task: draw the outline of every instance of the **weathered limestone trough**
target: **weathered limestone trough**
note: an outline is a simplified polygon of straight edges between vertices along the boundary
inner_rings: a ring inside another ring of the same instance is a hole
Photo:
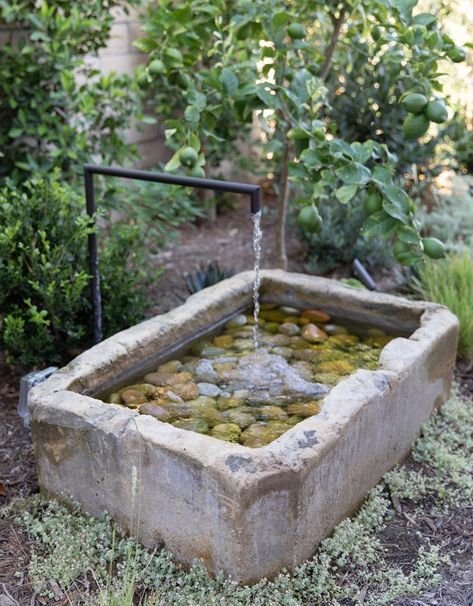
[[[240,581],[250,582],[294,566],[312,555],[317,544],[330,533],[335,524],[357,509],[367,492],[408,452],[423,423],[448,396],[456,352],[458,326],[456,318],[442,306],[354,289],[330,280],[276,271],[262,273],[261,300],[300,307],[321,307],[333,315],[366,322],[410,336],[395,338],[381,351],[379,371],[359,370],[335,386],[324,400],[321,413],[304,420],[265,447],[252,449],[181,429],[128,409],[101,401],[93,396],[130,380],[174,355],[183,345],[221,324],[252,303],[253,272],[242,273],[192,296],[183,306],[117,334],[86,352],[32,391],[30,398],[31,422],[40,486],[47,495],[78,502],[94,516],[107,510],[124,530],[139,529],[139,539],[150,548],[164,543],[184,564],[200,557],[210,572],[222,571]]]

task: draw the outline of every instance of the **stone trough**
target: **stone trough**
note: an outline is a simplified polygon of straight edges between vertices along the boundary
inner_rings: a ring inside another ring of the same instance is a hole
[[[199,557],[212,574],[221,571],[242,583],[272,576],[284,567],[290,569],[312,555],[317,545],[340,520],[354,512],[381,476],[406,456],[423,423],[449,394],[456,352],[458,321],[445,307],[357,289],[326,279],[273,270],[262,272],[261,301],[306,308],[317,306],[336,316],[371,324],[406,336],[393,339],[382,351],[377,371],[358,370],[336,385],[324,399],[321,413],[301,422],[265,447],[250,448],[181,429],[117,405],[104,403],[96,396],[137,377],[176,355],[186,344],[208,333],[251,304],[254,273],[244,272],[190,297],[184,305],[119,333],[88,350],[31,392],[29,401],[32,430],[40,487],[47,496],[80,503],[84,510],[96,516],[107,510],[125,532],[135,532],[142,543],[151,548],[164,544],[185,565]]]

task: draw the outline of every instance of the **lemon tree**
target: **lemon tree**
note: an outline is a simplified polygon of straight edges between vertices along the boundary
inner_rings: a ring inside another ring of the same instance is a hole
[[[368,65],[374,71],[389,64],[391,81],[396,83],[386,94],[389,101],[386,106],[397,106],[402,115],[400,137],[407,141],[424,137],[432,122],[441,123],[449,116],[440,81],[439,64],[444,61],[460,61],[464,53],[440,28],[435,15],[417,9],[417,0],[343,0],[337,3],[328,3],[321,0],[295,0],[289,5],[281,0],[237,0],[231,4],[220,0],[210,4],[201,0],[185,0],[176,6],[164,0],[149,5],[144,27],[146,34],[136,45],[149,55],[149,64],[140,68],[137,76],[146,96],[158,113],[166,118],[166,140],[175,152],[166,168],[171,171],[207,172],[237,150],[237,142],[249,138],[256,117],[262,135],[256,143],[262,146],[269,170],[274,174],[279,199],[277,257],[282,268],[286,265],[285,238],[287,208],[291,204],[298,210],[298,223],[312,231],[318,226],[320,205],[333,203],[356,204],[368,215],[362,231],[367,236],[384,236],[395,244],[395,254],[401,263],[412,264],[431,248],[419,236],[414,204],[403,190],[396,171],[397,159],[387,138],[359,134],[352,138],[341,131],[332,108],[342,96],[350,78],[356,82],[356,73],[349,75],[355,54],[365,45],[379,60]],[[358,115],[349,118],[356,123]]]

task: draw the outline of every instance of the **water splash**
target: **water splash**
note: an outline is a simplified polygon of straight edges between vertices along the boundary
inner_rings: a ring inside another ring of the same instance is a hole
[[[260,278],[261,243],[262,236],[261,222],[261,210],[251,215],[254,226],[253,231],[254,268],[254,272],[255,276],[253,290],[254,316],[253,337],[255,350],[258,349],[260,340],[258,327],[259,319],[260,306],[259,302]]]
[[[243,389],[247,389],[261,402],[266,401],[277,404],[285,401],[290,402],[303,398],[318,398],[324,396],[328,391],[328,387],[320,383],[309,381],[303,378],[298,369],[292,366],[281,356],[269,353],[261,347],[257,352],[243,355],[232,364],[227,362],[226,366],[231,368],[219,371],[223,381],[220,385],[226,390],[232,392]]]

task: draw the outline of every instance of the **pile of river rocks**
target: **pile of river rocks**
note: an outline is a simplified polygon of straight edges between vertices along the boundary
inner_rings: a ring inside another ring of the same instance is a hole
[[[332,323],[330,316],[320,309],[301,310],[294,308],[263,304],[259,322],[260,346],[255,352],[253,337],[254,319],[250,312],[238,315],[227,323],[222,333],[211,339],[194,343],[188,355],[167,362],[145,376],[141,382],[125,387],[109,396],[107,402],[132,408],[179,428],[207,434],[219,439],[236,442],[251,447],[259,447],[268,444],[303,419],[320,412],[321,401],[331,386],[358,368],[376,369],[381,348],[392,338],[377,328],[369,328],[355,334],[345,325]]]

